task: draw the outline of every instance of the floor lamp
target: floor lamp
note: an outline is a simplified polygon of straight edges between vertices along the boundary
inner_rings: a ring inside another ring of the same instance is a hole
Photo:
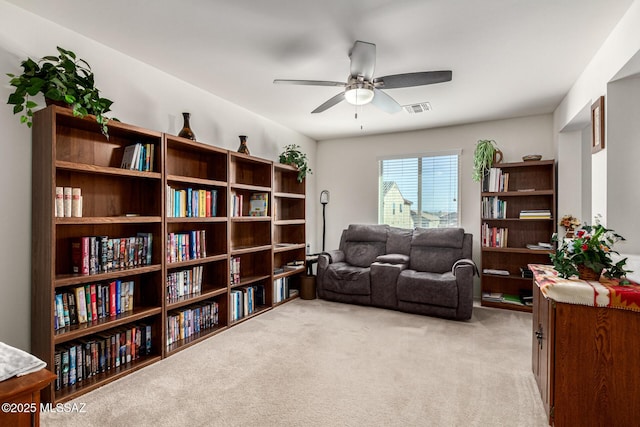
[[[326,251],[325,250],[325,244],[326,224],[325,213],[326,206],[329,202],[329,191],[327,190],[323,190],[320,195],[320,203],[322,204],[323,208],[322,212],[323,220],[322,244],[322,252]]]

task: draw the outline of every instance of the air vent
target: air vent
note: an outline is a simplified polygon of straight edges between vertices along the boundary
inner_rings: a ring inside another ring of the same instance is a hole
[[[420,113],[431,110],[431,106],[429,102],[424,102],[415,104],[408,105],[404,105],[403,107],[407,113],[411,114],[415,114]]]

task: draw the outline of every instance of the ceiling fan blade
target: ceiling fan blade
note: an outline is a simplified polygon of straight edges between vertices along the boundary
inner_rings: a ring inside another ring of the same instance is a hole
[[[324,111],[332,107],[340,102],[344,100],[344,92],[340,92],[340,93],[333,97],[328,100],[311,112],[314,113],[319,113]]]
[[[451,81],[452,77],[452,71],[448,70],[443,71],[438,71],[420,72],[400,74],[381,77],[374,79],[374,85],[377,87],[386,89],[401,88],[432,84]]]
[[[375,70],[376,52],[376,45],[374,44],[360,41],[356,41],[353,46],[349,54],[351,61],[350,73],[352,77],[363,76],[364,80],[371,81]]]
[[[392,114],[397,112],[402,111],[402,106],[390,96],[384,92],[379,89],[374,88],[374,96],[371,102],[374,105],[384,111]]]
[[[280,79],[276,79],[272,82],[275,84],[286,84],[301,85],[324,86],[332,86],[345,87],[347,84],[343,82],[329,81],[305,80],[294,80]]]

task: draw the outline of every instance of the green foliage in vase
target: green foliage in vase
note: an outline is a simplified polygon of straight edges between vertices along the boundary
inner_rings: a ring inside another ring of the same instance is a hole
[[[103,115],[109,111],[113,102],[106,98],[101,97],[99,89],[95,87],[95,78],[88,63],[84,60],[79,58],[72,51],[57,47],[58,56],[46,56],[37,61],[28,58],[20,63],[23,70],[21,75],[7,74],[10,78],[10,85],[16,88],[9,96],[7,103],[13,106],[13,114],[21,114],[20,121],[30,127],[32,126],[33,109],[39,106],[33,99],[39,93],[51,100],[68,104],[72,108],[74,116],[83,117],[93,114],[103,133],[108,140],[108,131],[107,124],[110,119]]]
[[[307,174],[312,174],[312,170],[308,166],[308,160],[306,154],[301,151],[301,147],[295,144],[291,144],[284,147],[284,151],[280,154],[279,159],[280,163],[287,164],[295,166],[298,170],[298,174],[297,178],[298,182],[302,182]]]
[[[489,169],[492,167],[494,156],[497,150],[495,140],[478,140],[474,153],[474,168],[472,178],[475,182],[480,182]]]

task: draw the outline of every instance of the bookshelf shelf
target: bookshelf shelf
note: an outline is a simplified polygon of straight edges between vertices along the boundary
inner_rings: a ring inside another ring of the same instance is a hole
[[[89,217],[67,218],[55,218],[56,225],[100,224],[132,224],[155,223],[161,223],[163,219],[159,216],[128,216],[120,215],[122,216],[98,217]]]
[[[227,329],[227,326],[218,326],[216,327],[208,328],[179,341],[168,345],[166,350],[167,356],[174,354],[208,338],[221,332]]]
[[[106,384],[142,368],[162,360],[160,356],[144,356],[139,359],[117,367],[107,373],[102,373],[92,376],[73,386],[55,392],[55,402],[62,403],[66,402],[88,392],[98,388]]]
[[[481,270],[488,269],[506,270],[510,275],[481,274],[481,294],[491,293],[517,296],[524,294],[530,295],[533,288],[532,279],[522,277],[520,269],[531,263],[549,264],[551,250],[529,249],[526,245],[541,242],[551,243],[551,237],[556,230],[556,165],[554,160],[502,163],[493,166],[498,170],[494,177],[501,175],[508,184],[507,191],[485,191],[490,187],[487,181],[483,182],[483,190],[481,194],[481,223],[482,237],[481,241],[482,265]],[[513,310],[531,312],[531,306],[481,299],[481,305]],[[520,218],[521,211],[542,210],[547,211],[544,218]],[[506,245],[501,247],[492,240],[494,235],[502,238],[504,243],[506,233]],[[499,212],[505,218],[491,218]],[[503,188],[496,185],[490,188]]]
[[[38,111],[33,120],[32,193],[32,277],[31,352],[49,365],[61,380],[43,389],[42,400],[56,404],[67,401],[171,355],[294,298],[296,292],[283,296],[274,294],[274,263],[282,264],[305,259],[305,184],[297,182],[295,168],[198,142],[117,122],[109,122],[110,140],[104,138],[92,117],[76,118],[66,109],[54,106]],[[113,283],[131,283],[132,296],[124,289],[117,300],[126,307],[122,313],[82,323],[77,311],[69,309],[69,319],[74,315],[75,323],[58,329],[58,306],[71,305],[82,291],[95,287],[98,313],[113,311]],[[116,343],[130,350],[132,359],[119,367],[102,365],[73,385],[72,357],[107,355]],[[53,196],[59,187],[81,188],[82,217],[56,217],[59,208]],[[121,169],[126,148],[139,143],[145,149],[148,171]],[[291,288],[298,286],[296,278],[305,271],[304,266],[275,275],[275,280],[289,279]],[[119,264],[130,268],[111,270],[110,245],[121,247]],[[261,207],[250,204],[255,193],[268,202],[262,206],[265,216],[249,216]],[[91,264],[96,274],[75,274],[85,261]],[[239,305],[232,306],[230,301],[256,304],[245,310],[237,320]],[[231,263],[239,264],[239,276],[230,277]],[[192,212],[195,205],[202,206],[200,199],[205,201],[205,214]],[[188,338],[175,341],[176,325]],[[239,216],[232,216],[232,209],[239,199]],[[182,201],[188,199],[191,210],[183,209]],[[186,318],[200,321],[195,328],[187,330],[195,325]],[[70,368],[63,373],[62,366],[66,362]]]
[[[84,337],[89,334],[91,335],[124,325],[128,323],[139,321],[149,317],[157,315],[161,313],[161,308],[157,307],[147,308],[137,308],[130,312],[120,314],[114,317],[98,319],[98,320],[85,323],[80,325],[76,325],[55,331],[54,343],[57,345]]]
[[[124,169],[117,167],[108,167],[65,161],[58,160],[56,163],[56,168],[60,170],[80,172],[97,174],[126,177],[130,177],[152,179],[161,180],[161,174],[157,172],[148,172]]]
[[[75,285],[98,282],[108,281],[130,276],[137,276],[154,272],[160,272],[163,267],[159,264],[147,266],[127,269],[98,274],[90,275],[71,274],[65,275],[57,275],[54,279],[54,287],[58,288]]]

